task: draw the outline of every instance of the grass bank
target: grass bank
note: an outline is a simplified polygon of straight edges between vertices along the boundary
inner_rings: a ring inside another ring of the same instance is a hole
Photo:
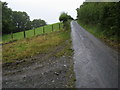
[[[49,68],[51,71],[51,72],[46,72],[45,70],[45,75],[47,74],[46,78],[44,79],[50,80],[50,78],[52,78],[56,80],[55,85],[57,86],[52,85],[55,87],[59,86],[60,85],[63,87],[70,88],[74,88],[75,86],[75,78],[73,68],[73,59],[72,61],[73,50],[70,48],[72,47],[70,34],[70,30],[60,30],[62,31],[52,32],[53,33],[43,35],[35,36],[34,37],[21,40],[19,40],[15,42],[3,45],[3,65],[4,73],[5,71],[9,77],[10,77],[11,73],[9,72],[8,74],[9,69],[13,70],[17,69],[23,73],[21,69],[25,67],[25,68],[29,66],[30,67],[32,67],[31,64],[33,65],[35,63],[34,69],[36,67],[40,65],[38,65],[36,66],[36,63],[41,65],[41,64],[49,71]],[[48,82],[45,82],[44,80],[40,82],[44,82],[48,84],[47,85],[51,84],[55,84],[52,81]],[[41,66],[40,68],[39,66],[39,73],[42,69]],[[61,78],[65,79],[61,81]],[[55,68],[51,70],[52,67],[53,68],[53,67]],[[18,72],[16,72],[15,76],[17,73],[19,74]],[[64,84],[59,84],[60,82]],[[60,65],[59,67],[58,69],[58,65]],[[9,68],[8,70],[7,72],[7,68]],[[56,72],[58,72],[57,74],[56,76]],[[60,79],[60,81],[58,80],[56,79]],[[19,83],[19,80],[18,82],[15,83]],[[24,62],[21,61],[25,60],[24,61]],[[48,66],[51,65],[50,67]],[[37,70],[36,72],[38,73]],[[50,75],[53,74],[52,76]],[[19,76],[21,75],[17,75]],[[42,75],[41,77],[43,77]],[[19,62],[21,63],[18,63]],[[35,73],[35,70],[34,71]]]
[[[60,31],[58,32],[54,32],[50,34],[43,35],[37,36],[34,37],[21,40],[19,40],[15,42],[3,45],[3,63],[17,62],[16,61],[16,60],[20,60],[24,58],[31,57],[36,54],[46,54],[52,52],[56,46],[60,45],[65,41],[71,38],[70,37],[70,36],[68,31]],[[64,52],[64,50],[59,52],[59,53],[56,54],[56,56],[59,56],[65,53],[66,52],[70,53],[68,52],[71,51],[71,49],[69,50],[70,49],[66,49]],[[65,48],[70,48],[68,47],[67,47]],[[68,50],[70,51],[65,51]]]
[[[79,24],[89,32],[95,36],[96,37],[100,39],[104,42],[109,46],[113,48],[117,51],[120,51],[120,43],[118,41],[118,37],[113,37],[115,36],[111,37],[107,37],[104,33],[105,32],[101,32],[101,29],[104,29],[98,25],[96,25],[84,24],[79,21],[78,22]]]

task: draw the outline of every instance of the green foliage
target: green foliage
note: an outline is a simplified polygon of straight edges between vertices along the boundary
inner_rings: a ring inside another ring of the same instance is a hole
[[[63,26],[65,30],[69,30],[70,28],[70,21],[74,19],[69,15],[66,13],[64,12],[60,15],[59,20],[63,22]]]
[[[99,25],[97,26],[101,27],[100,32],[105,36],[109,38],[114,37],[116,37],[117,40],[118,33],[120,33],[119,27],[120,17],[119,18],[120,10],[120,2],[103,2],[105,3],[97,2],[98,3],[94,2],[84,2],[86,3],[82,3],[84,4],[80,6],[81,7],[76,9],[77,11],[77,15],[78,21],[79,21],[84,24],[93,25]]]
[[[64,22],[68,20],[68,16],[66,12],[65,14],[64,12],[60,15],[59,20]]]
[[[13,12],[12,17],[15,28],[16,26],[16,31],[19,31],[17,32],[22,31],[25,29],[26,29],[27,25],[27,24],[30,20],[30,19],[26,12],[14,11]]]
[[[30,19],[27,13],[26,12],[16,11],[12,11],[12,9],[8,8],[7,3],[5,2],[1,2],[0,0],[0,3],[2,3],[2,33],[4,34],[8,34],[12,32],[13,32],[13,33],[22,31],[27,30],[34,28],[35,28],[46,25],[46,22],[43,20],[39,19],[35,19],[32,21],[30,21]]]
[[[65,29],[66,30],[70,30],[70,20],[63,23],[64,30]]]
[[[2,2],[2,32],[5,33],[10,33],[14,27],[12,23],[12,10],[11,9],[7,7],[7,3],[6,2]]]
[[[65,41],[69,39],[70,37],[70,32],[68,31],[61,31],[59,32],[52,32],[51,34],[47,34],[43,36],[40,36],[27,39],[21,40],[11,43],[3,45],[3,63],[8,63],[12,62],[13,63],[20,60],[25,58],[30,57],[37,54],[48,54],[54,51],[56,51],[56,47],[58,48],[59,45],[62,45],[63,46]],[[68,50],[69,48],[67,48],[68,44],[69,43],[66,43],[66,47]],[[69,53],[66,55],[68,55],[72,52],[70,51],[66,52]],[[70,45],[68,46],[70,47]],[[52,54],[53,56],[53,53]]]
[[[46,22],[43,20],[39,19],[35,19],[30,23],[32,23],[32,27],[35,28],[40,27],[46,25]]]
[[[66,13],[64,12],[60,15],[59,20],[65,22],[69,20],[73,20],[73,18],[69,15]]]

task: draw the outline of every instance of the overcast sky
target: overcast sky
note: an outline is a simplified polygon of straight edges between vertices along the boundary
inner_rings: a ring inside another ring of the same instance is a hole
[[[39,19],[39,18],[44,20],[49,24],[50,24],[54,23],[59,22],[59,17],[61,12],[68,12],[68,14],[72,16],[74,18],[76,18],[77,14],[76,9],[77,8],[86,0],[0,0],[2,1],[6,1],[8,3],[8,7],[12,9],[14,11],[23,11],[27,12],[30,17],[31,20],[35,19]]]

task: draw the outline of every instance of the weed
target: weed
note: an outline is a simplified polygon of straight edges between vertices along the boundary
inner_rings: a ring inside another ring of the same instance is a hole
[[[16,62],[16,60],[18,60],[28,57],[32,56],[39,53],[40,54],[49,53],[53,51],[55,47],[59,45],[65,41],[69,38],[69,32],[59,31],[61,32],[54,32],[50,34],[46,35],[48,34],[41,36],[37,36],[30,38],[25,39],[23,40],[19,40],[15,42],[3,45],[3,63]]]

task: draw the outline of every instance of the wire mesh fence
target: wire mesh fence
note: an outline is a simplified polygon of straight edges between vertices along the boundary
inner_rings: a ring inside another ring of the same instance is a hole
[[[23,31],[21,32],[13,33],[5,35],[2,36],[2,43],[6,43],[14,40],[18,40],[26,38],[30,38],[30,37],[43,34],[50,33],[52,32],[61,30],[63,28],[63,24],[61,23],[55,23],[57,24],[48,25],[41,27],[30,30]]]

